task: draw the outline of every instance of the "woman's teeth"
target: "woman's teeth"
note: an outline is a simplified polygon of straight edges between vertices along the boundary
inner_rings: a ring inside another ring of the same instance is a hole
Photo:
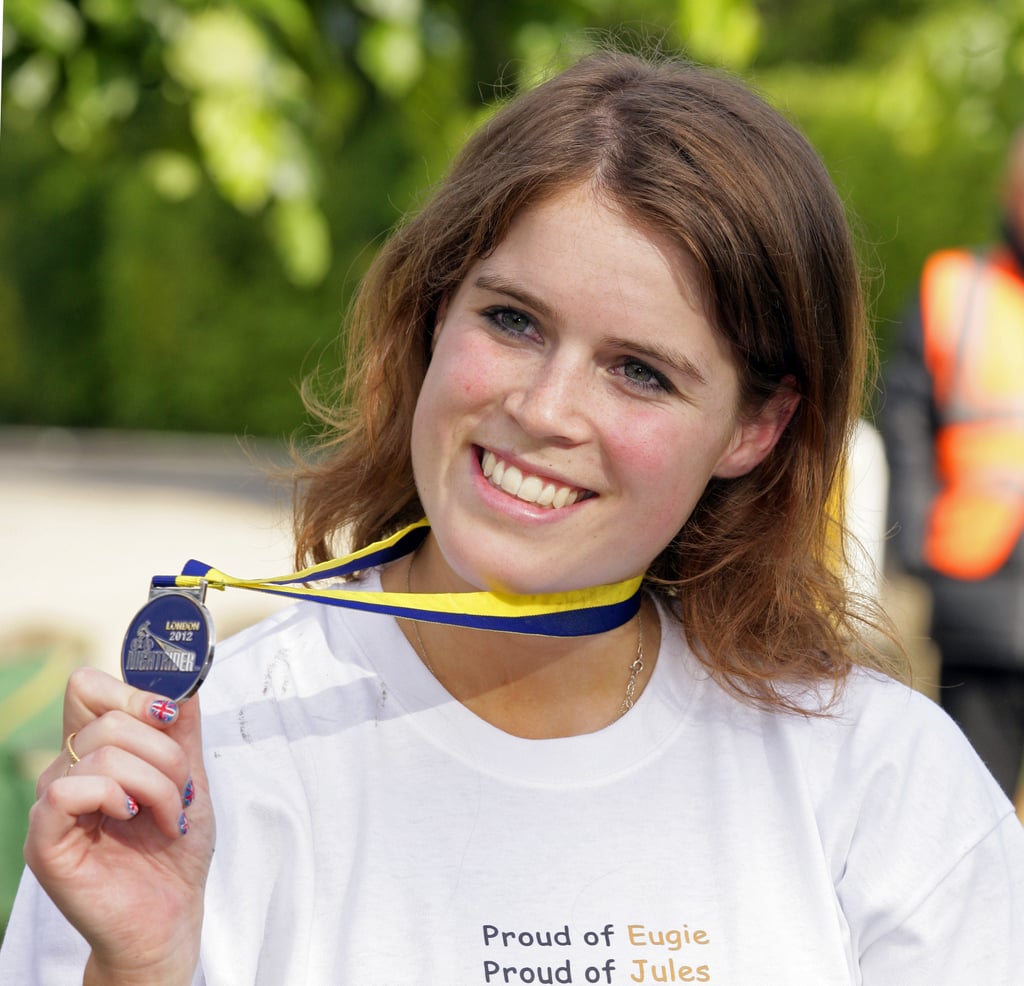
[[[486,451],[482,455],[481,465],[484,476],[495,486],[523,501],[554,509],[558,509],[575,503],[581,494],[579,490],[565,486],[557,486],[534,475],[524,476],[521,470],[514,466],[507,464],[492,452]]]

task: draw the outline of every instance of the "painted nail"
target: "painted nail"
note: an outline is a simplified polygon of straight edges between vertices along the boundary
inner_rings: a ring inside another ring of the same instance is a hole
[[[128,795],[126,798],[126,807],[130,817],[134,818],[139,812],[139,806],[136,800],[132,796]]]
[[[190,824],[185,813],[182,812],[179,819],[178,825],[179,831],[182,836],[186,835],[190,829]]]
[[[149,712],[150,716],[159,722],[166,723],[174,722],[178,714],[178,705],[174,701],[166,699],[162,699],[153,702],[149,708]]]
[[[191,777],[189,777],[183,791],[183,805],[187,808],[192,804],[195,798],[195,786]]]

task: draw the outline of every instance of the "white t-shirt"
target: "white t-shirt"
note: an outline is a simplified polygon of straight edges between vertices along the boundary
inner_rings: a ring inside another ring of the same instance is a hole
[[[526,740],[498,731],[451,698],[418,660],[393,619],[302,602],[223,644],[202,693],[207,764],[217,810],[218,842],[208,885],[201,965],[195,983],[372,986],[475,986],[514,983],[707,983],[747,986],[1019,985],[1024,967],[1024,834],[1008,802],[953,724],[930,699],[865,671],[852,674],[839,711],[831,719],[783,716],[742,705],[707,678],[672,621],[663,618],[662,648],[647,689],[630,713],[598,733],[557,740]],[[84,946],[27,876],[0,964],[3,983],[70,983],[84,963]]]

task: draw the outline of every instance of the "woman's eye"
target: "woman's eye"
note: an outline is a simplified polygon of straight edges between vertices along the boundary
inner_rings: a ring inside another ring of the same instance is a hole
[[[643,390],[658,391],[667,391],[671,389],[667,379],[645,363],[635,360],[627,360],[622,364],[621,371],[624,377],[633,385]]]
[[[501,331],[509,335],[520,336],[529,333],[534,327],[533,322],[530,317],[523,313],[514,309],[503,307],[496,307],[486,310],[483,314],[491,324]]]

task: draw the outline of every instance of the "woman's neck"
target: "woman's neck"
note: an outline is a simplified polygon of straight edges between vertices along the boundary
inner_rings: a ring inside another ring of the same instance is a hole
[[[646,599],[639,615],[622,626],[602,634],[572,638],[532,636],[471,629],[400,619],[398,624],[418,656],[450,694],[485,721],[506,732],[526,738],[553,738],[584,734],[604,728],[621,716],[628,691],[635,701],[649,680],[660,644],[660,625],[655,607]],[[417,583],[414,555],[389,565],[382,573],[383,588],[390,592],[428,592],[432,587]]]

